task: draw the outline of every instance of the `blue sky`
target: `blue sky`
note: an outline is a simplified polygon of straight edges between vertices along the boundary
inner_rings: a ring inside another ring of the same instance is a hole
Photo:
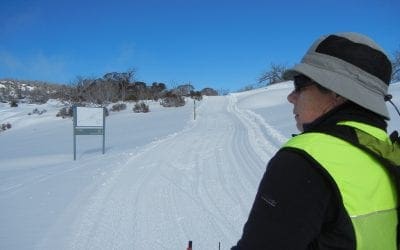
[[[379,43],[390,55],[396,50],[400,50],[400,0],[350,0],[270,1],[232,0],[228,1],[190,0],[177,0],[173,1],[161,0],[115,0],[111,1],[77,0],[0,0],[0,78],[10,78],[38,80],[60,83],[72,83],[79,77],[100,77],[109,72],[125,72],[131,69],[136,71],[135,79],[150,84],[154,82],[162,82],[171,87],[190,82],[199,90],[205,87],[212,87],[218,90],[236,90],[250,84],[256,83],[257,79],[272,63],[290,66],[299,61],[312,42],[320,35],[337,32],[352,31],[364,33]]]

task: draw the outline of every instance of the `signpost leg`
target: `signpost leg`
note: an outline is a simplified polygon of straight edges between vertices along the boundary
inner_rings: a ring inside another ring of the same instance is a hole
[[[76,133],[75,129],[77,125],[77,106],[75,105],[73,105],[73,134],[74,148],[73,146],[74,152],[74,160],[76,160]]]
[[[74,145],[73,144],[74,156],[74,160],[76,160],[76,141],[75,128],[74,130],[74,137],[73,141]]]
[[[193,100],[194,106],[194,120],[196,120],[196,103],[195,99]]]
[[[103,130],[103,140],[102,153],[105,154],[105,130]]]
[[[105,154],[105,121],[106,113],[106,109],[107,108],[103,107],[103,149],[102,153]]]

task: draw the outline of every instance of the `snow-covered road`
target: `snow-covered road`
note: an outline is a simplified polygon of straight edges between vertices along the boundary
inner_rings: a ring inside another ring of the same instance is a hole
[[[199,109],[196,121],[191,123],[183,130],[155,143],[150,144],[125,160],[123,164],[116,164],[112,172],[90,196],[84,203],[80,201],[75,207],[80,210],[77,217],[65,223],[72,223],[67,232],[64,225],[60,224],[60,228],[54,228],[40,247],[46,248],[59,247],[61,237],[54,237],[53,234],[64,234],[63,245],[67,249],[172,249],[183,248],[188,240],[192,240],[197,249],[217,249],[219,241],[226,248],[234,244],[241,232],[241,228],[248,213],[260,178],[264,170],[266,160],[279,147],[281,135],[275,130],[268,139],[264,136],[262,130],[265,126],[265,121],[253,114],[239,110],[236,104],[237,99],[234,95],[229,97],[209,98],[203,101]]]
[[[268,160],[295,130],[291,107],[286,101],[286,96],[291,89],[291,84],[287,83],[247,92],[218,97],[206,97],[197,108],[197,117],[194,122],[191,101],[184,108],[166,109],[152,103],[150,114],[135,114],[128,110],[111,114],[107,119],[106,154],[102,155],[100,139],[95,136],[79,138],[77,162],[72,160],[72,122],[55,117],[57,104],[47,104],[48,111],[42,116],[26,116],[34,107],[23,104],[10,115],[0,105],[0,123],[6,122],[11,116],[14,127],[0,135],[0,145],[7,145],[0,152],[0,249],[175,249],[185,249],[188,241],[192,239],[194,250],[218,249],[219,241],[222,249],[229,249],[238,239],[251,207],[254,196]],[[393,114],[390,127],[400,127],[400,119]]]

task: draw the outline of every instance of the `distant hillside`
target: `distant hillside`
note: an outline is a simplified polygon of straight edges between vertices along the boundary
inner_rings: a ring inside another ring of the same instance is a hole
[[[20,80],[10,79],[2,79],[0,82],[0,102],[22,101],[26,102],[39,103],[45,103],[48,99],[53,98],[58,98],[57,94],[66,86],[62,85],[54,84],[38,81]]]
[[[126,101],[157,100],[161,99],[165,104],[174,106],[175,100],[181,101],[182,97],[191,97],[199,100],[204,95],[212,96],[219,94],[213,88],[205,88],[198,92],[191,84],[182,84],[170,90],[167,89],[165,84],[154,82],[150,86],[143,82],[131,82],[129,76],[125,73],[119,73],[113,72],[105,75],[101,78],[93,79],[87,79],[81,78],[73,85],[65,85],[49,83],[38,81],[7,79],[0,79],[0,102],[19,103],[17,102],[40,103],[45,103],[50,99],[57,99],[69,103],[93,103],[101,105],[121,101]]]

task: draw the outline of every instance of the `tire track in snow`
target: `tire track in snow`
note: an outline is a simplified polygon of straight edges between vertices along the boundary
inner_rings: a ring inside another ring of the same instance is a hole
[[[149,145],[122,165],[116,166],[113,172],[87,203],[79,217],[75,221],[69,240],[71,249],[97,249],[101,248],[124,249],[176,249],[185,246],[188,240],[192,240],[198,249],[214,249],[220,240],[225,245],[231,245],[235,243],[241,232],[243,224],[246,219],[260,179],[265,167],[265,161],[276,149],[273,144],[265,138],[260,130],[260,121],[250,114],[236,108],[236,100],[231,97],[217,97],[215,98],[206,98],[198,110],[198,118],[182,131],[162,140]],[[254,143],[255,138],[260,139]]]
[[[135,208],[136,204],[140,204],[143,195],[145,194],[146,187],[154,176],[158,166],[150,162],[137,167],[134,163],[136,159],[157,146],[157,142],[151,144],[114,171],[112,175],[103,183],[99,190],[88,203],[84,211],[76,221],[76,225],[71,240],[71,249],[124,249],[131,248],[134,242],[134,233],[137,227],[138,210]]]
[[[50,179],[65,175],[67,173],[75,171],[79,171],[83,167],[85,167],[85,163],[79,164],[71,164],[70,161],[71,156],[61,155],[59,156],[57,155],[53,157],[55,159],[44,159],[48,161],[42,161],[40,168],[45,168],[49,170],[44,173],[44,171],[38,173],[31,169],[25,170],[20,170],[23,174],[18,175],[12,179],[7,179],[2,183],[0,185],[0,197],[8,196],[25,190],[33,185],[37,185]],[[34,158],[27,158],[19,160],[25,164],[29,164],[29,162],[34,162],[38,159]]]

